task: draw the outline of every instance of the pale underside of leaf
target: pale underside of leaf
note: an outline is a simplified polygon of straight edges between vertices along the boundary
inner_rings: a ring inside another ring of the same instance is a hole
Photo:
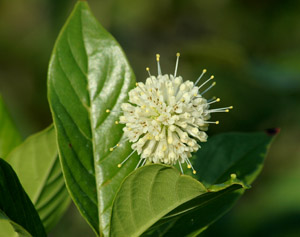
[[[55,225],[70,203],[70,199],[67,190],[66,190],[58,157],[55,132],[55,131],[52,125],[44,130],[28,138],[8,155],[7,160],[14,169],[18,176],[25,190],[34,204],[47,231],[48,231]]]

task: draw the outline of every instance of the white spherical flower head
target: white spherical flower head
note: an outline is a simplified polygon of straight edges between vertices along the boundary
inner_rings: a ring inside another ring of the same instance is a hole
[[[126,125],[123,129],[125,135],[132,144],[133,153],[136,152],[140,155],[140,161],[137,167],[147,161],[155,163],[161,163],[173,165],[178,162],[182,171],[181,163],[187,163],[188,168],[192,168],[194,173],[197,173],[193,168],[189,159],[200,147],[199,142],[207,142],[207,136],[206,131],[210,122],[218,125],[218,121],[214,122],[208,121],[212,112],[228,112],[231,107],[209,110],[211,104],[221,101],[217,99],[206,100],[202,95],[215,85],[214,83],[201,93],[200,89],[215,77],[212,76],[198,87],[198,83],[207,70],[204,70],[196,82],[188,81],[183,81],[182,77],[176,75],[179,61],[179,53],[177,53],[176,65],[174,75],[162,75],[159,60],[159,55],[157,55],[158,76],[152,76],[148,67],[147,69],[149,76],[144,84],[143,82],[136,83],[136,87],[129,92],[129,99],[128,103],[123,103],[121,107],[123,114],[120,118],[119,123]],[[129,156],[118,166],[120,167],[130,156]]]

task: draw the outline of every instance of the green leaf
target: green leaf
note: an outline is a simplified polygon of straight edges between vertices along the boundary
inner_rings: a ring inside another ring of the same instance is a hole
[[[22,139],[20,134],[12,120],[12,119],[9,114],[7,109],[4,104],[4,102],[1,95],[0,96],[0,157],[1,157],[5,158],[10,151],[14,148],[21,143]]]
[[[246,188],[243,183],[235,179],[231,179],[223,184],[207,188],[201,183],[190,176],[182,175],[176,168],[160,165],[153,164],[141,168],[133,172],[126,178],[119,191],[114,202],[113,209],[111,227],[111,236],[139,236],[155,223],[162,219],[178,218],[178,216],[184,215],[199,206],[205,206],[209,204],[211,200],[225,193],[229,190],[234,190],[242,187]],[[184,235],[175,235],[179,237]],[[160,221],[165,223],[165,220]]]
[[[71,201],[65,186],[64,181],[58,158],[55,131],[52,125],[51,126],[36,134],[31,136],[9,154],[6,160],[8,161],[17,174],[23,186],[30,198],[39,214],[42,221],[47,232],[54,226],[65,211]]]
[[[61,162],[68,189],[74,202],[83,216],[92,227],[96,233],[108,235],[112,205],[113,200],[122,180],[134,169],[138,159],[133,156],[121,169],[117,168],[118,164],[132,152],[129,143],[120,141],[122,134],[122,126],[114,124],[120,114],[120,104],[126,100],[129,91],[135,83],[134,75],[120,47],[113,37],[99,24],[90,11],[86,2],[78,2],[62,30],[55,45],[49,66],[48,77],[48,96],[53,116],[54,124],[57,131],[57,138]],[[112,152],[108,149],[118,143],[121,143],[120,147]],[[105,113],[106,109],[115,110],[111,113]]]
[[[194,161],[194,166],[197,171],[197,179],[207,185],[209,185],[222,182],[226,177],[232,173],[235,173],[239,179],[243,180],[246,184],[251,184],[262,170],[264,161],[270,144],[274,136],[278,131],[275,129],[274,131],[270,130],[265,132],[249,133],[227,133],[211,137],[207,143],[203,145],[201,149],[196,153]]]
[[[230,133],[214,136],[209,139],[195,155],[193,162],[194,167],[197,171],[196,175],[198,180],[208,187],[216,183],[221,183],[225,181],[230,174],[234,173],[238,178],[248,185],[252,183],[261,171],[266,154],[273,137],[272,133],[276,134],[276,130],[272,131],[265,133]],[[171,219],[167,225],[159,227],[156,233],[165,233],[164,236],[174,236],[174,234],[180,236],[196,236],[204,230],[211,224],[231,209],[234,204],[240,197],[243,193],[243,190],[237,190],[232,192],[225,192],[224,195],[217,197],[208,206],[199,206],[190,212],[178,218]]]
[[[20,236],[46,236],[46,234],[41,221],[32,203],[24,190],[21,185],[18,179],[16,174],[8,163],[1,159],[0,160],[0,218],[8,221],[12,224],[16,232],[18,232]]]

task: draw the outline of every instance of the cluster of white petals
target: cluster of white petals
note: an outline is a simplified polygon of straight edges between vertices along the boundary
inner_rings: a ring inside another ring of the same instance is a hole
[[[197,84],[206,71],[205,68],[201,75],[195,83],[191,81],[183,81],[182,76],[176,76],[179,57],[178,53],[174,75],[162,75],[159,62],[159,55],[157,55],[158,69],[158,76],[152,76],[147,68],[149,75],[145,83],[140,82],[136,83],[136,87],[129,92],[129,99],[128,103],[123,103],[121,107],[123,114],[120,118],[119,123],[126,125],[123,129],[124,134],[132,145],[133,152],[119,165],[119,167],[136,151],[140,156],[140,162],[144,161],[142,165],[147,161],[155,163],[161,163],[175,165],[178,161],[182,171],[181,163],[187,163],[188,168],[193,168],[189,159],[192,155],[191,153],[196,152],[200,147],[199,142],[207,142],[207,136],[206,131],[209,123],[213,123],[218,124],[218,121],[214,122],[208,121],[212,112],[226,112],[233,107],[228,107],[216,109],[209,109],[211,104],[220,101],[220,99],[211,100],[207,101],[202,95],[216,84],[214,83],[202,93],[198,92],[203,86],[215,77],[212,76],[198,87]],[[193,173],[197,172],[193,169]]]
[[[186,162],[189,157],[191,157],[191,153],[197,151],[200,146],[197,141],[206,142],[207,138],[206,132],[208,124],[206,121],[210,118],[209,105],[206,100],[197,93],[199,88],[190,81],[183,82],[182,77],[174,77],[171,75],[158,75],[158,77],[152,76],[146,79],[146,83],[137,83],[137,87],[133,89],[129,92],[129,103],[123,103],[121,108],[124,114],[120,118],[120,123],[125,124],[124,133],[132,143],[132,149],[137,151],[141,158],[147,159],[154,163],[174,164],[178,161],[182,163]]]

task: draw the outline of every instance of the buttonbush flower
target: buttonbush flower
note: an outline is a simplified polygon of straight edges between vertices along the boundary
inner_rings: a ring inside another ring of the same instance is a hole
[[[218,121],[209,121],[212,113],[221,112],[228,112],[233,106],[215,109],[209,109],[212,104],[220,101],[219,97],[208,100],[202,96],[217,83],[213,82],[209,87],[204,90],[201,89],[215,77],[211,76],[199,86],[200,79],[206,74],[205,68],[195,83],[188,80],[185,82],[181,76],[177,76],[177,72],[180,54],[177,52],[177,57],[174,75],[162,74],[160,64],[160,54],[156,55],[158,74],[157,76],[151,75],[149,68],[146,68],[149,75],[145,83],[141,82],[136,83],[136,87],[129,92],[129,98],[128,103],[123,103],[121,107],[123,114],[117,122],[126,125],[123,129],[124,134],[132,145],[133,152],[118,166],[121,167],[124,162],[129,159],[135,151],[140,155],[140,160],[137,167],[145,165],[146,161],[174,165],[178,162],[183,174],[182,163],[187,163],[188,168],[192,168],[194,174],[196,173],[189,159],[200,147],[200,142],[206,142],[208,137],[206,133],[209,124],[218,124]],[[110,150],[113,150],[118,144]]]

